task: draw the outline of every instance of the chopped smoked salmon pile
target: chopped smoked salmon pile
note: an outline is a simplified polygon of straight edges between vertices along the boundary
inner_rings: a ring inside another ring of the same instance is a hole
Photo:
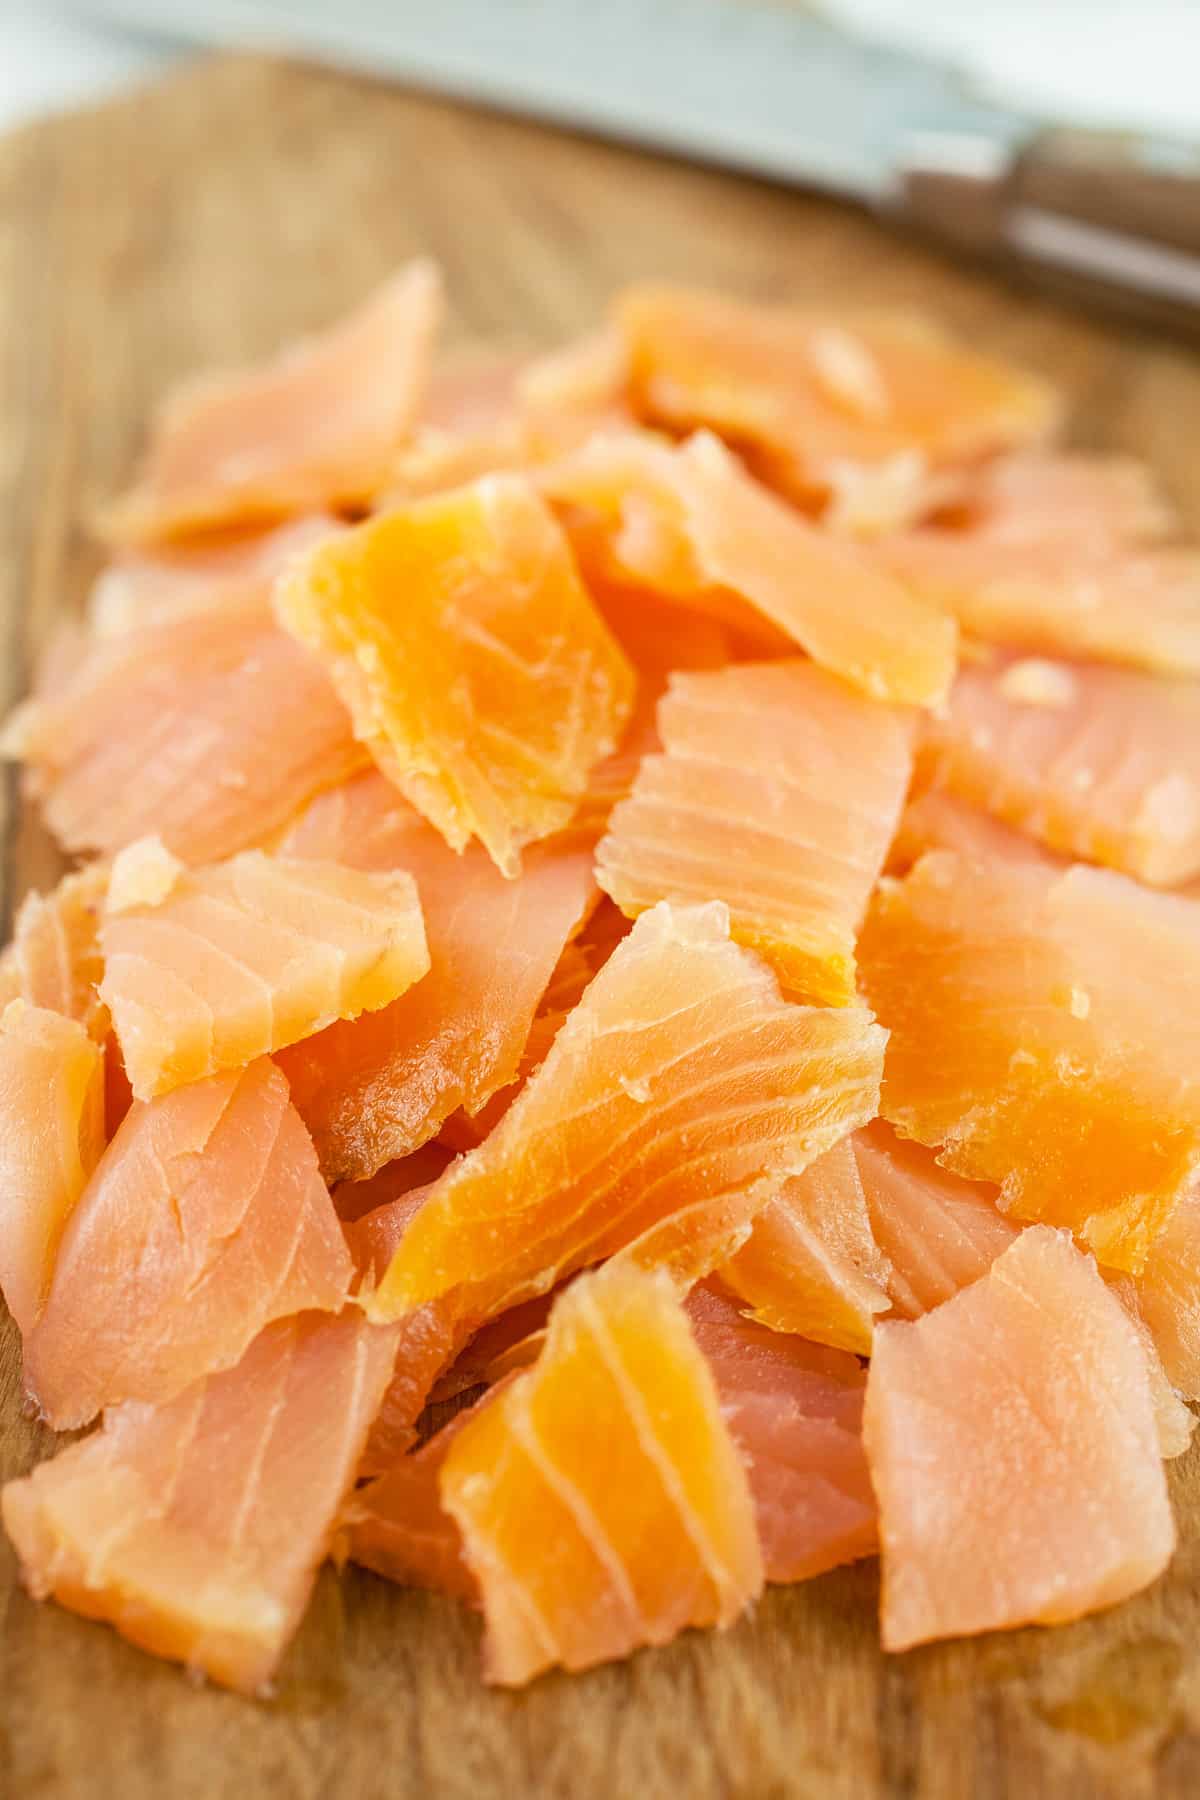
[[[597,330],[539,355],[435,355],[441,278],[423,261],[400,271],[346,318],[252,366],[191,380],[158,411],[135,483],[103,516],[112,560],[46,646],[0,743],[69,863],[56,887],[22,898],[0,966],[0,1288],[21,1343],[23,1397],[48,1431],[76,1435],[0,1493],[26,1587],[221,1685],[269,1695],[326,1559],[346,1581],[421,1586],[479,1614],[485,1679],[509,1687],[633,1654],[698,1627],[737,1631],[763,1590],[878,1557],[883,1648],[1078,1617],[1130,1597],[1162,1574],[1177,1542],[1163,1462],[1188,1450],[1200,1388],[1200,555],[1148,470],[1129,458],[1059,448],[1060,401],[1050,385],[921,319],[838,306],[822,313],[644,283],[617,296]]]

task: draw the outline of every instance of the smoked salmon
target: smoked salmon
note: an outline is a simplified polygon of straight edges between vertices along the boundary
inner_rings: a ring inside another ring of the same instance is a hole
[[[635,676],[580,581],[568,544],[542,500],[518,477],[490,477],[466,489],[381,515],[315,552],[276,585],[276,606],[284,626],[325,658],[362,738],[383,771],[458,851],[476,836],[505,875],[517,875],[523,846],[568,824],[594,764],[614,749],[632,708]]]
[[[1200,1095],[1189,1071],[1200,1012],[1200,909],[1190,900],[1153,892],[1124,877],[1078,865],[1063,872],[1016,864],[978,865],[948,852],[933,852],[879,893],[858,945],[864,992],[890,1033],[880,1111],[903,1133],[940,1150],[940,1162],[962,1176],[999,1183],[1004,1208],[1016,1217],[1071,1227],[1104,1264],[1137,1274],[1157,1236],[1200,1173]]]
[[[558,1300],[539,1362],[472,1415],[450,1446],[440,1471],[440,1500],[461,1531],[467,1564],[478,1582],[486,1624],[485,1675],[501,1685],[520,1685],[550,1666],[583,1669],[649,1643],[666,1643],[687,1625],[730,1625],[762,1588],[763,1568],[749,1483],[722,1413],[716,1386],[667,1275],[614,1264],[574,1283]]]
[[[824,1009],[788,1004],[766,966],[729,940],[728,912],[721,904],[677,908],[663,902],[636,922],[567,1018],[546,1057],[487,1140],[446,1170],[409,1226],[370,1307],[374,1317],[397,1318],[434,1299],[450,1298],[460,1316],[478,1323],[682,1215],[690,1236],[702,1243],[709,1228],[726,1241],[750,1222],[785,1176],[797,1172],[874,1112],[885,1035],[862,1007]]]
[[[398,272],[349,316],[320,335],[294,345],[260,368],[199,377],[174,391],[156,419],[143,472],[134,487],[108,509],[102,522],[107,536],[118,543],[153,543],[200,531],[276,519],[322,507],[367,501],[385,479],[392,454],[418,413],[442,305],[440,276],[432,264],[420,259]]]
[[[137,893],[119,908],[114,895],[126,860],[139,854],[136,845],[122,852],[114,864],[100,940],[105,966],[99,993],[110,1012],[134,1095],[141,1101],[283,1048],[331,1024],[390,1004],[427,973],[430,961],[416,885],[407,872],[362,872],[334,862],[303,861],[248,851],[220,864],[189,870],[178,864],[166,874],[166,885]]]
[[[789,660],[672,677],[656,718],[665,753],[643,757],[629,799],[617,805],[596,855],[599,881],[626,913],[635,914],[663,899],[682,904],[719,897],[729,904],[733,936],[769,961],[787,992],[816,1001],[843,1005],[855,995],[854,945],[859,925],[891,842],[911,775],[914,720],[910,712],[874,703],[812,663]]]
[[[10,718],[0,749],[24,762],[47,823],[66,850],[112,853],[146,835],[159,834],[169,850],[189,863],[215,860],[262,842],[314,793],[344,779],[365,761],[346,712],[318,661],[275,627],[259,600],[202,608],[179,620],[150,625],[90,644],[81,662],[50,691],[37,694]]]
[[[164,1407],[132,1402],[109,1411],[100,1430],[5,1486],[0,1496],[4,1525],[19,1554],[24,1582],[36,1597],[52,1596],[86,1617],[105,1620],[133,1643],[243,1693],[264,1693],[307,1604],[319,1565],[327,1552],[395,1353],[394,1334],[368,1324],[355,1308],[336,1316],[301,1314],[270,1326],[252,1343],[236,1367],[192,1386]]]
[[[1023,1232],[981,1279],[923,1319],[878,1326],[867,1386],[864,1436],[879,1508],[883,1571],[882,1634],[885,1647],[897,1651],[928,1640],[1025,1624],[1061,1622],[1113,1604],[1150,1583],[1163,1570],[1175,1547],[1175,1532],[1158,1448],[1150,1384],[1136,1330],[1088,1257],[1072,1246],[1069,1235],[1043,1227]]]
[[[327,1180],[364,1179],[434,1136],[457,1109],[475,1116],[495,1092],[515,1080],[539,1001],[563,948],[586,918],[597,897],[588,842],[552,840],[525,850],[520,877],[506,881],[480,845],[457,855],[385,779],[373,771],[316,799],[293,823],[279,847],[288,857],[325,859],[368,870],[404,870],[414,878],[422,903],[430,960],[430,972],[390,1006],[332,1026],[280,1055],[295,1102],[312,1132]]]
[[[931,775],[954,794],[1038,839],[1056,853],[1111,865],[1156,886],[1178,886],[1200,875],[1200,682],[1165,680],[1134,671],[1036,658],[1002,659],[961,670],[945,713],[927,727],[924,756]]]
[[[264,1325],[304,1309],[339,1310],[351,1285],[351,1258],[304,1127],[289,1100],[285,1080],[267,1058],[244,1069],[197,1082],[130,1110],[73,1208],[62,1234],[45,1303],[25,1341],[25,1380],[47,1419],[59,1429],[81,1426],[104,1408],[128,1399],[164,1403],[200,1377],[235,1364]]]

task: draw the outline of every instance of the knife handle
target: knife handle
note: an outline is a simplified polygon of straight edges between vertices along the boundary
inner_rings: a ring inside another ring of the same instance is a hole
[[[962,247],[1013,261],[1073,295],[1107,300],[1151,320],[1200,333],[1200,153],[1177,143],[1089,132],[1057,131],[1044,133],[1015,154],[988,139],[934,134],[916,137],[899,173],[900,210],[909,220]]]

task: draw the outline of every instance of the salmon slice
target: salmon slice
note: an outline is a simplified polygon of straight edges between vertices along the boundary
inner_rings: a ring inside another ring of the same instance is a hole
[[[102,1429],[3,1489],[0,1499],[5,1527],[19,1554],[24,1581],[36,1598],[51,1596],[83,1616],[107,1621],[133,1643],[246,1693],[264,1693],[304,1611],[391,1365],[395,1334],[369,1325],[355,1308],[339,1316],[303,1315],[278,1322],[258,1336],[235,1368],[196,1384],[163,1408],[131,1402],[107,1413]]]
[[[104,1068],[102,1051],[77,1020],[15,998],[0,1013],[0,1287],[9,1311],[24,1335],[31,1330],[46,1298],[60,1236],[104,1148]]]
[[[627,1654],[639,1645],[665,1643],[688,1625],[731,1625],[760,1591],[763,1575],[751,1496],[740,1458],[721,1413],[716,1387],[667,1274],[614,1264],[574,1283],[555,1305],[544,1350],[534,1368],[520,1375],[491,1403],[476,1409],[449,1448],[440,1476],[441,1501],[461,1531],[468,1564],[478,1584],[486,1623],[485,1677],[501,1685],[521,1685],[554,1664],[577,1670]]]
[[[422,900],[430,959],[430,973],[393,1004],[349,1023],[338,1023],[280,1055],[295,1102],[313,1135],[327,1180],[364,1179],[432,1137],[458,1108],[476,1115],[494,1092],[515,1080],[534,1016],[559,954],[595,902],[590,847],[558,839],[527,849],[519,878],[505,881],[481,847],[471,846],[459,857],[382,776],[374,772],[318,798],[290,828],[279,849],[291,858],[326,858],[360,868],[406,870],[415,880]]]
[[[154,551],[117,557],[99,576],[88,597],[88,624],[94,637],[111,637],[149,625],[177,622],[195,612],[232,603],[268,603],[272,583],[294,558],[342,529],[330,514],[311,514],[290,520],[266,532],[238,533],[216,541],[184,546],[163,546]]]
[[[1028,1624],[1064,1622],[1114,1604],[1152,1582],[1167,1565],[1175,1545],[1175,1530],[1157,1445],[1153,1401],[1137,1331],[1088,1258],[1073,1247],[1067,1233],[1039,1227],[1022,1233],[980,1280],[921,1320],[879,1325],[867,1386],[865,1440],[879,1506],[883,1572],[882,1637],[888,1651],[932,1640]]]
[[[191,871],[178,866],[168,889],[117,908],[113,900],[125,860],[140,854],[133,845],[114,862],[109,907],[100,934],[106,972],[99,991],[111,1014],[134,1095],[144,1100],[283,1048],[336,1021],[387,1006],[427,973],[429,959],[416,883],[403,869],[386,874],[247,851],[223,863]]]
[[[1118,454],[1049,449],[996,457],[970,473],[955,498],[950,523],[993,545],[1043,545],[1056,539],[1076,550],[1099,543],[1118,546],[1153,541],[1176,534],[1178,519],[1149,467],[1134,458]]]
[[[753,1498],[766,1579],[772,1582],[796,1582],[875,1552],[877,1543],[876,1507],[862,1441],[862,1419],[866,1374],[856,1357],[765,1328],[742,1317],[730,1302],[705,1285],[695,1288],[685,1305],[691,1328],[716,1383],[722,1413],[744,1461]]]
[[[711,1287],[699,1286],[685,1303],[688,1321],[716,1383],[721,1408],[744,1463],[754,1505],[766,1580],[798,1581],[876,1550],[875,1506],[862,1444],[861,1419],[866,1376],[856,1358],[753,1325]],[[347,1510],[349,1555],[355,1560],[398,1583],[440,1589],[478,1605],[478,1587],[464,1556],[462,1534],[439,1500],[438,1482],[448,1451],[478,1408],[504,1390],[506,1379],[376,1480],[359,1490]],[[488,1350],[473,1362],[476,1374],[490,1382],[532,1363],[545,1348],[546,1330],[527,1331],[531,1304],[541,1325],[549,1313],[548,1301],[539,1300],[500,1318],[480,1334]],[[503,1348],[496,1332],[505,1326]]]
[[[1126,546],[1109,541],[1102,532],[1075,540],[1052,531],[1042,538],[929,528],[881,538],[875,551],[881,566],[921,599],[956,619],[963,631],[985,641],[1030,652],[1112,662],[1162,674],[1200,674],[1200,552],[1189,546]]]
[[[918,318],[867,312],[828,315],[734,300],[697,290],[645,284],[625,290],[612,309],[630,357],[633,406],[640,415],[679,432],[707,426],[744,449],[773,484],[806,504],[824,498],[846,465],[878,465],[899,452],[917,452],[931,468],[963,464],[1047,437],[1058,424],[1062,406],[1049,384],[956,343]]]
[[[681,904],[719,897],[729,904],[733,936],[769,961],[787,992],[820,1002],[842,1005],[854,998],[856,933],[894,834],[912,771],[913,714],[871,701],[812,663],[791,660],[673,676],[657,715],[666,754],[648,756],[640,764],[631,797],[617,806],[597,853],[597,879],[627,914],[635,915],[665,898]]]
[[[1144,1267],[1134,1283],[1137,1313],[1145,1322],[1168,1378],[1187,1399],[1200,1400],[1200,1183],[1183,1195],[1166,1225],[1151,1246]]]
[[[263,840],[314,793],[345,778],[366,759],[353,737],[348,716],[318,661],[273,626],[260,603],[217,606],[167,625],[148,626],[93,645],[82,664],[59,686],[25,704],[9,722],[2,750],[26,761],[48,825],[67,850],[112,852],[156,832],[171,851],[190,863],[215,860]]]
[[[479,1586],[465,1559],[460,1528],[441,1503],[440,1485],[445,1458],[462,1431],[470,1424],[477,1408],[466,1408],[459,1413],[419,1448],[399,1458],[386,1472],[358,1489],[348,1502],[343,1517],[346,1553],[351,1560],[398,1584],[426,1588],[451,1594],[476,1607],[479,1603]]]
[[[523,846],[568,824],[594,764],[615,748],[633,706],[634,673],[583,588],[566,540],[542,500],[518,477],[493,477],[459,491],[380,516],[313,553],[303,568],[283,577],[275,588],[278,615],[290,631],[325,657],[362,738],[383,771],[458,851],[477,836],[504,874],[517,875]]]
[[[108,1014],[97,990],[104,969],[97,936],[109,876],[106,864],[96,863],[65,876],[48,896],[33,891],[25,896],[15,918],[12,941],[0,954],[0,1004],[16,999],[80,1022],[97,1042],[103,1042],[108,1030]]]
[[[982,1277],[1023,1228],[999,1210],[999,1189],[991,1183],[968,1181],[941,1166],[932,1150],[900,1136],[881,1119],[855,1134],[852,1144],[873,1237],[884,1259],[886,1288],[895,1315],[915,1320]]]
[[[304,1309],[337,1311],[344,1302],[353,1272],[349,1252],[302,1123],[289,1103],[285,1079],[267,1058],[243,1070],[211,1078],[131,1109],[95,1170],[64,1228],[46,1304],[25,1342],[26,1383],[57,1430],[81,1426],[103,1408],[127,1400],[163,1404],[200,1377],[235,1364],[264,1325]]]
[[[386,1164],[373,1176],[357,1181],[342,1181],[332,1188],[331,1197],[343,1225],[350,1225],[374,1211],[435,1180],[449,1164],[455,1153],[449,1146],[434,1140],[407,1155]]]
[[[1063,867],[1063,859],[1032,838],[944,789],[930,788],[907,802],[888,856],[888,872],[905,872],[929,850],[946,850],[982,864],[1018,862],[1045,867]]]
[[[1030,833],[1060,853],[1109,864],[1154,885],[1172,886],[1200,875],[1200,682],[1170,681],[1134,671],[1040,659],[1006,659],[987,666],[965,667],[958,677],[945,715],[928,723],[925,749],[937,781],[965,800]]]
[[[793,1334],[846,1351],[869,1355],[875,1317],[889,1309],[889,1267],[874,1238],[855,1152],[856,1136],[839,1141],[799,1176],[788,1180],[755,1220],[747,1242],[718,1271],[721,1284],[750,1309],[754,1321],[776,1332]]]
[[[260,367],[194,379],[175,390],[155,421],[145,466],[135,486],[108,509],[104,522],[107,535],[117,543],[153,543],[194,532],[270,520],[323,507],[364,502],[381,485],[396,446],[417,414],[442,306],[440,279],[432,263],[416,260],[379,287],[356,311],[322,334],[291,346]]]
[[[654,1242],[656,1230],[678,1231],[685,1253],[703,1258],[713,1233],[712,1268],[788,1174],[799,1172],[847,1131],[873,1116],[884,1035],[863,1008],[822,1009],[788,1005],[766,965],[730,941],[725,906],[674,908],[664,902],[638,920],[563,1024],[548,1054],[487,1140],[445,1171],[415,1218],[370,1305],[379,1317],[399,1317],[432,1300],[447,1299],[473,1325],[550,1287],[571,1271],[637,1242],[646,1260],[674,1260],[680,1245]]]
[[[610,575],[691,603],[715,607],[721,620],[740,628],[769,627],[768,649],[789,643],[875,699],[934,706],[944,697],[954,672],[956,635],[953,623],[882,572],[872,555],[852,542],[820,530],[753,480],[718,440],[704,432],[676,448],[645,434],[602,435],[542,473],[541,486],[566,513],[571,535],[591,575],[599,536]]]
[[[1191,1073],[1200,1007],[1200,910],[1193,901],[1152,892],[1120,876],[1078,865],[1061,874],[1017,865],[982,867],[943,851],[925,856],[907,878],[880,890],[859,942],[863,990],[891,1032],[880,1111],[904,1135],[940,1149],[940,1162],[963,1177],[1001,1183],[1003,1207],[1015,1217],[1071,1227],[1106,1265],[1137,1274],[1154,1241],[1200,1172],[1200,1099]]]

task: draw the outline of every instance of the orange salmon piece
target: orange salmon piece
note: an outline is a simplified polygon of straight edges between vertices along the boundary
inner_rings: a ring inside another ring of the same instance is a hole
[[[717,1271],[721,1284],[749,1309],[753,1320],[775,1332],[796,1334],[819,1344],[869,1356],[875,1317],[889,1309],[889,1266],[874,1238],[855,1151],[857,1134],[839,1141],[798,1176],[791,1178],[756,1218],[746,1243]]]
[[[423,907],[430,959],[430,972],[392,1005],[331,1027],[280,1054],[295,1102],[314,1137],[327,1179],[361,1180],[420,1146],[459,1108],[476,1115],[496,1091],[516,1079],[535,1013],[558,956],[596,901],[589,844],[558,839],[527,849],[518,879],[505,880],[480,845],[457,855],[382,776],[372,772],[317,799],[290,828],[279,849],[291,858],[326,858],[364,869],[405,870],[415,879]]]
[[[918,597],[956,619],[963,632],[981,640],[1029,652],[1103,661],[1166,675],[1200,675],[1200,551],[1185,545],[1131,545],[1111,542],[1102,529],[1077,541],[1051,531],[1043,537],[929,528],[881,538],[876,550],[879,563]]]
[[[181,546],[165,545],[156,550],[119,556],[99,575],[88,597],[87,619],[93,637],[111,637],[149,625],[178,622],[195,612],[235,604],[268,604],[272,583],[293,558],[340,531],[339,523],[328,514],[310,514],[289,520],[266,532],[236,533],[216,540]]]
[[[929,850],[946,850],[982,864],[1018,862],[1045,867],[1063,867],[1063,859],[1029,836],[942,788],[934,787],[908,800],[888,856],[888,873],[905,873]]]
[[[589,770],[615,748],[632,709],[635,675],[584,589],[565,538],[542,500],[518,477],[490,477],[467,488],[379,516],[314,553],[275,587],[279,618],[297,638],[325,657],[362,738],[383,771],[457,851],[477,836],[505,875],[518,874],[522,847],[565,826],[586,789]]]
[[[321,334],[291,346],[260,367],[192,379],[173,392],[155,422],[145,466],[135,486],[107,510],[105,532],[116,543],[153,544],[190,533],[272,520],[319,508],[362,503],[381,485],[396,446],[417,415],[442,305],[440,278],[432,264],[417,260],[397,273],[345,319]]]
[[[879,1506],[883,1574],[882,1635],[885,1649],[896,1651],[932,1640],[1024,1625],[1065,1622],[1114,1604],[1146,1586],[1163,1571],[1175,1547],[1175,1531],[1158,1449],[1150,1383],[1137,1331],[1088,1258],[1073,1247],[1067,1233],[1038,1227],[1022,1233],[980,1280],[918,1321],[879,1325],[867,1385],[865,1440]]]
[[[60,1237],[104,1149],[104,1063],[102,1050],[77,1020],[14,998],[0,1014],[0,1290],[17,1325],[26,1335],[33,1327],[47,1296]]]
[[[385,1473],[359,1488],[348,1501],[343,1518],[346,1552],[351,1560],[396,1583],[454,1594],[473,1606],[478,1604],[478,1586],[464,1559],[462,1536],[456,1523],[441,1503],[440,1488],[442,1469],[451,1446],[472,1419],[475,1408],[465,1408],[419,1448],[399,1457]]]
[[[353,1484],[363,1442],[390,1370],[395,1334],[370,1326],[354,1308],[337,1317],[305,1314],[276,1323],[257,1337],[236,1367],[193,1386],[162,1408],[132,1402],[108,1412],[101,1429],[5,1487],[0,1497],[5,1527],[17,1550],[25,1583],[36,1598],[52,1597],[85,1617],[107,1621],[132,1643],[246,1693],[264,1693],[302,1616],[345,1498]]]
[[[25,1344],[26,1380],[48,1419],[60,1430],[81,1426],[103,1408],[128,1399],[161,1404],[201,1377],[236,1363],[265,1324],[304,1309],[338,1311],[348,1293],[352,1271],[349,1252],[302,1123],[289,1103],[285,1080],[267,1058],[243,1070],[198,1082],[129,1111],[79,1199],[63,1231],[45,1305]]]
[[[719,897],[729,905],[733,936],[770,962],[787,993],[840,1006],[855,997],[855,937],[899,819],[912,769],[914,715],[871,701],[812,663],[790,660],[673,676],[657,714],[665,752],[643,758],[629,799],[618,804],[597,852],[597,879],[626,914],[635,915],[665,898],[681,904]]]
[[[867,1375],[855,1356],[747,1321],[723,1295],[702,1284],[693,1290],[685,1307],[694,1335],[715,1380],[723,1416],[743,1458],[753,1498],[766,1579],[772,1582],[796,1582],[875,1552],[877,1545],[876,1507],[862,1441],[862,1413]]]
[[[48,826],[67,850],[111,853],[147,835],[158,834],[173,853],[190,863],[213,861],[265,840],[314,793],[344,779],[366,760],[352,733],[348,716],[320,664],[274,625],[258,601],[210,607],[170,624],[149,626],[92,644],[84,659],[60,684],[25,703],[8,721],[3,752],[26,762]]]
[[[1122,545],[1151,542],[1176,534],[1178,519],[1149,467],[1130,456],[1045,448],[990,459],[965,478],[950,507],[951,518],[945,522],[993,545],[1064,543],[1077,550],[1095,544]]]
[[[108,1014],[96,991],[104,969],[97,936],[108,882],[108,866],[94,863],[64,876],[48,896],[33,891],[26,895],[17,911],[11,943],[0,953],[0,1003],[19,998],[31,1005],[78,1020],[98,1043],[108,1032]]]
[[[1136,671],[1039,659],[1008,660],[961,670],[945,715],[927,723],[925,754],[936,780],[960,797],[1035,837],[1062,854],[1108,864],[1153,885],[1174,886],[1200,875],[1200,681],[1169,681]]]
[[[935,706],[945,695],[955,668],[956,628],[941,611],[912,596],[861,546],[817,527],[754,480],[718,440],[705,432],[675,448],[643,432],[601,436],[542,472],[540,486],[564,512],[569,530],[591,573],[600,541],[610,579],[623,580],[714,611],[724,624],[768,633],[760,653],[791,645],[876,699]]]
[[[1154,1241],[1200,1171],[1200,1097],[1191,1071],[1200,1010],[1200,911],[1193,901],[1159,894],[1107,872],[1076,866],[1063,873],[1011,864],[983,867],[942,851],[925,856],[906,879],[880,889],[859,942],[863,991],[891,1032],[880,1111],[904,1135],[940,1149],[941,1164],[968,1179],[1000,1183],[1002,1207],[1014,1217],[1068,1226],[1108,1266],[1137,1274]]]
[[[331,1024],[388,1005],[426,974],[430,963],[416,884],[404,870],[386,874],[248,851],[226,862],[190,871],[175,863],[167,889],[117,908],[113,899],[125,863],[141,849],[132,845],[114,862],[109,905],[100,933],[105,969],[100,994],[111,1013],[134,1096],[144,1100],[282,1048]]]
[[[918,318],[867,312],[829,315],[735,300],[693,289],[647,284],[625,290],[613,308],[614,320],[627,345],[634,411],[679,433],[706,426],[746,450],[769,481],[807,504],[826,495],[846,466],[876,466],[901,452],[916,452],[931,469],[960,465],[1047,437],[1059,423],[1061,402],[1044,381],[959,344]]]
[[[500,1685],[519,1686],[553,1665],[579,1670],[626,1654],[642,1644],[664,1644],[689,1625],[731,1625],[761,1590],[763,1574],[751,1492],[736,1448],[721,1413],[716,1386],[667,1275],[617,1264],[579,1279],[555,1303],[544,1350],[534,1368],[517,1376],[497,1398],[474,1412],[448,1449],[439,1479],[442,1504],[461,1530],[468,1565],[479,1585],[486,1625],[484,1677]]]
[[[967,1181],[940,1165],[933,1150],[900,1136],[881,1119],[854,1135],[853,1152],[864,1194],[871,1231],[886,1264],[885,1282],[895,1315],[917,1319],[983,1276],[1023,1228],[999,1210],[999,1189],[993,1184]]]
[[[729,940],[727,911],[720,903],[678,909],[665,902],[640,918],[568,1015],[543,1061],[488,1138],[445,1171],[412,1222],[370,1306],[379,1318],[399,1317],[428,1302],[447,1298],[472,1325],[551,1287],[566,1274],[628,1246],[648,1260],[701,1257],[710,1233],[720,1245],[707,1267],[716,1265],[781,1183],[874,1113],[884,1035],[863,1008],[815,1009],[785,1002],[767,966]]]

